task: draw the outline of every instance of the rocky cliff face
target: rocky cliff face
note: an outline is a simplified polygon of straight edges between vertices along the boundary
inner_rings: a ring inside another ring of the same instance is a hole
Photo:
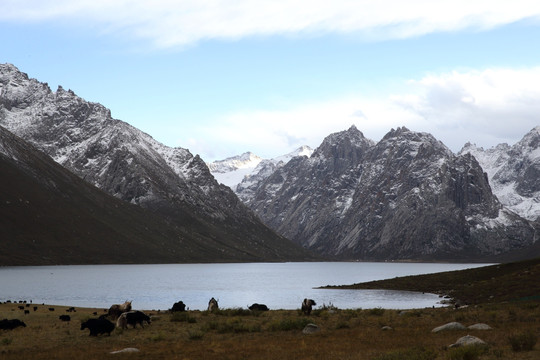
[[[223,261],[242,260],[262,260],[304,258],[305,254],[297,247],[262,224],[256,216],[243,205],[229,188],[217,183],[199,156],[193,156],[187,149],[166,147],[144,133],[124,122],[112,118],[109,110],[99,104],[85,101],[70,91],[59,87],[55,93],[46,85],[30,78],[12,65],[0,65],[0,125],[33,144],[60,164],[90,183],[122,200],[142,206],[167,218],[178,227],[193,233],[193,237],[212,238],[223,255]]]
[[[319,253],[350,259],[474,260],[508,252],[529,245],[538,238],[533,224],[505,209],[492,193],[487,177],[474,157],[469,155],[456,156],[445,146],[430,135],[399,128],[390,132],[376,145],[354,127],[346,131],[329,135],[310,158],[296,158],[270,175],[257,189],[248,204],[269,225],[285,236]]]
[[[486,150],[469,143],[459,152],[462,154],[469,153],[475,156],[488,174],[493,191],[497,196],[503,205],[521,216],[530,220],[540,220],[540,125],[528,132],[516,145],[501,144]]]
[[[175,225],[163,217],[139,206],[133,205],[112,196],[86,182],[60,165],[30,144],[0,126],[0,234],[0,266],[28,265],[150,263],[195,262],[220,261],[224,255],[210,236],[193,237],[193,233]]]
[[[245,176],[249,176],[262,160],[260,157],[250,152],[243,153],[245,154],[218,161],[207,163],[209,169],[218,182],[229,187],[234,191],[239,183],[240,183]]]
[[[253,189],[257,188],[259,183],[261,182],[278,168],[284,165],[293,158],[297,156],[311,156],[313,150],[308,146],[304,145],[290,153],[271,159],[263,159],[253,153],[249,152],[222,160],[212,162],[207,164],[211,172],[218,182],[228,186],[237,194],[239,198],[245,201],[253,194]]]
[[[259,163],[250,173],[245,175],[242,179],[233,189],[239,198],[245,203],[250,201],[263,181],[277,170],[289,162],[289,161],[298,156],[305,157],[311,157],[313,151],[309,146],[302,146],[291,153],[271,159],[262,159]]]

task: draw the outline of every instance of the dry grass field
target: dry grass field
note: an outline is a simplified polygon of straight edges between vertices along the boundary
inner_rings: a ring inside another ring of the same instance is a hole
[[[521,338],[528,339],[528,347],[537,339],[540,332],[540,303],[536,301],[478,305],[459,309],[452,308],[420,309],[405,311],[373,309],[344,310],[318,306],[309,317],[293,310],[255,313],[240,309],[225,309],[215,313],[192,311],[171,314],[167,312],[145,311],[153,317],[151,325],[128,330],[115,329],[110,336],[104,335],[90,338],[88,330],[80,331],[81,321],[104,313],[103,309],[78,309],[74,312],[66,312],[67,307],[55,306],[52,312],[47,305],[39,305],[37,310],[33,312],[34,303],[28,307],[30,313],[25,315],[14,303],[0,304],[0,319],[20,319],[28,325],[11,330],[0,330],[0,359],[221,359],[372,359],[376,360],[411,359],[425,360],[430,359],[540,359],[539,344],[528,350],[514,351],[511,345]],[[487,323],[493,330],[462,330],[432,333],[433,328],[455,320],[466,326],[478,323]],[[487,347],[463,349],[449,348],[459,338],[468,334],[476,336],[487,342]],[[321,331],[313,334],[303,334],[302,330],[307,323],[316,324]],[[135,347],[140,352],[113,354],[109,352]],[[61,322],[58,317],[64,314],[71,315],[71,322]],[[392,330],[383,330],[382,326],[390,326]]]

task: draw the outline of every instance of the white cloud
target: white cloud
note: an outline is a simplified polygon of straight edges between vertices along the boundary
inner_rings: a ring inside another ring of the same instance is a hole
[[[526,19],[540,19],[540,2],[533,0],[494,0],[490,1],[472,0],[439,1],[425,0],[363,0],[359,1],[341,0],[238,0],[234,1],[216,0],[186,0],[182,1],[166,0],[141,1],[133,0],[3,0],[0,6],[0,21],[62,21],[89,26],[107,31],[148,39],[160,47],[182,46],[206,39],[235,39],[247,36],[328,32],[341,33],[359,32],[364,36],[378,38],[402,38],[435,32],[460,30],[465,28],[486,29]]]
[[[206,153],[207,147],[195,147],[190,149],[214,160],[214,154],[229,156],[250,150],[264,157],[277,156],[305,144],[316,148],[326,136],[333,132],[345,130],[354,124],[369,138],[377,141],[392,128],[403,126],[415,131],[429,132],[456,152],[468,141],[487,148],[502,142],[512,144],[520,140],[529,130],[540,124],[540,90],[536,86],[540,81],[540,67],[522,69],[487,69],[483,71],[454,72],[442,74],[434,74],[410,81],[397,93],[389,93],[376,97],[369,97],[361,95],[321,103],[305,104],[285,110],[267,110],[238,112],[216,119],[212,125],[199,129],[199,134],[218,151],[212,154]]]

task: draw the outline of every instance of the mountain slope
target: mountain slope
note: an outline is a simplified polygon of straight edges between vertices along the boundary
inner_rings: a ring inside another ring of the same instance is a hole
[[[313,151],[309,146],[302,146],[301,147],[290,153],[271,159],[262,159],[255,168],[251,170],[251,172],[243,177],[241,181],[234,186],[233,189],[237,195],[244,203],[248,203],[252,198],[255,191],[265,179],[278,169],[288,163],[289,161],[298,156],[309,157],[312,155]]]
[[[256,188],[263,180],[279,167],[283,166],[293,158],[297,156],[311,156],[313,150],[307,146],[303,146],[290,153],[271,159],[263,159],[251,152],[247,152],[241,155],[213,162],[207,164],[211,172],[218,182],[228,186],[235,192],[242,201],[246,202],[252,194],[252,189]]]
[[[252,173],[254,170],[262,160],[260,157],[250,152],[247,152],[241,155],[210,163],[206,163],[209,169],[218,182],[229,187],[234,191],[236,187],[242,180],[246,176]]]
[[[187,262],[218,260],[222,253],[214,248],[210,239],[201,237],[194,240],[189,234],[139,206],[132,205],[111,196],[89,184],[68,171],[28,143],[0,127],[0,166],[2,170],[0,178],[0,227],[2,235],[0,243],[0,265],[13,265],[124,263]]]
[[[456,156],[445,146],[430,135],[401,128],[391,131],[376,145],[353,126],[348,130],[328,136],[310,158],[296,158],[270,175],[256,190],[254,197],[248,204],[266,223],[283,235],[318,253],[349,259],[377,260],[396,259],[431,260],[474,260],[506,253],[531,245],[538,239],[538,225],[530,222],[505,209],[492,193],[487,178],[475,158],[469,155]]]
[[[504,205],[521,216],[531,220],[540,219],[540,126],[537,126],[524,136],[519,142],[512,146],[501,144],[486,150],[477,147],[469,143],[460,151],[461,154],[470,153],[475,156],[488,174],[493,191]]]
[[[11,64],[0,65],[0,124],[46,153],[60,164],[90,183],[120,199],[143,207],[166,219],[193,238],[211,239],[210,244],[221,253],[220,261],[266,261],[303,259],[309,256],[300,248],[271,230],[243,205],[229,188],[217,183],[202,160],[185,149],[167,147],[126,123],[112,118],[109,110],[99,104],[86,101],[60,87],[53,93],[47,85],[30,78]]]

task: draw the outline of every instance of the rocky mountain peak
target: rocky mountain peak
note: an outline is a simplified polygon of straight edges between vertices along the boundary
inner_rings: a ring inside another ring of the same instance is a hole
[[[335,160],[343,159],[352,157],[358,159],[370,147],[374,144],[372,141],[364,137],[363,133],[356,128],[353,124],[348,130],[343,131],[332,134],[326,137],[318,148],[313,152],[312,157],[314,159],[323,159],[332,158]]]
[[[218,252],[223,254],[223,260],[254,260],[286,258],[290,255],[303,253],[299,248],[269,229],[248,209],[243,205],[230,189],[217,183],[200,157],[194,156],[186,149],[167,147],[141,131],[122,121],[113,119],[109,110],[100,104],[89,102],[79,97],[72,91],[61,87],[54,93],[44,84],[21,73],[14,66],[5,65],[0,73],[0,124],[16,135],[29,142],[77,175],[91,184],[120,199],[140,206],[162,216],[175,226],[182,228],[195,239],[219,239],[219,241],[209,240],[209,246],[215,246]]]
[[[366,139],[354,128],[328,136],[310,159],[299,158],[276,170],[263,181],[251,188],[252,195],[248,197],[247,203],[265,222],[280,233],[308,248],[321,253],[349,259],[471,259],[481,256],[491,256],[529,245],[536,238],[534,226],[503,208],[491,191],[487,177],[473,155],[456,156],[446,146],[429,134],[411,131],[403,126],[391,131],[376,144]]]
[[[255,168],[261,161],[263,159],[256,155],[251,152],[246,152],[242,154],[237,156],[227,158],[223,160],[215,161],[207,164],[211,172],[216,173],[225,173],[240,169],[251,168]]]

